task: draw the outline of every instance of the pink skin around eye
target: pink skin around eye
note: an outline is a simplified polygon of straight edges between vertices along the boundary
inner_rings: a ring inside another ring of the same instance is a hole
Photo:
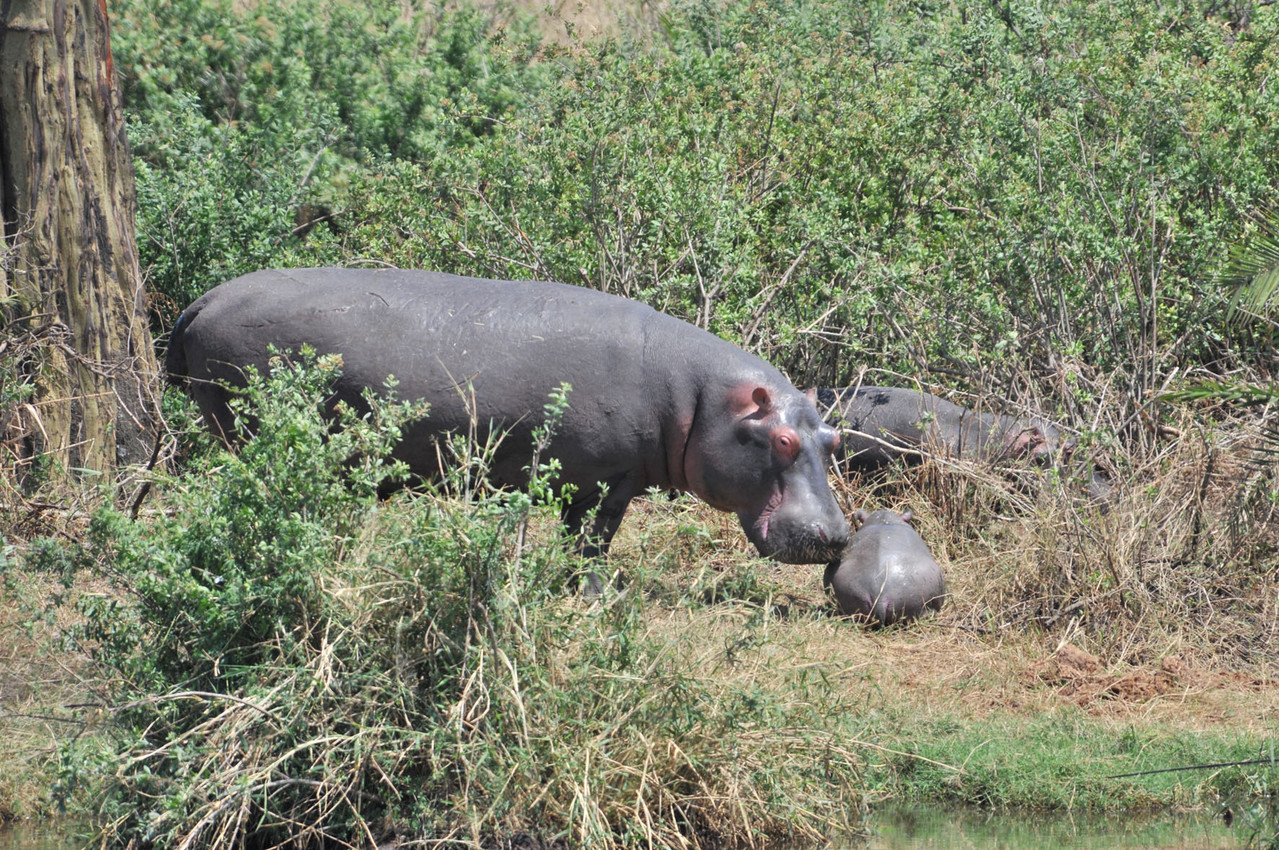
[[[773,450],[788,463],[793,462],[798,455],[800,447],[800,438],[794,429],[787,426],[780,426],[774,430],[771,436],[771,442]]]

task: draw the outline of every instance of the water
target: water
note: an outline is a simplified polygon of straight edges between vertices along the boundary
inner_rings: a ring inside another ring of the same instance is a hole
[[[79,850],[87,844],[87,838],[83,830],[77,830],[78,824],[62,824],[39,822],[25,822],[0,828],[0,850]]]
[[[1116,815],[1079,817],[1035,814],[1021,815],[1012,814],[992,815],[980,811],[894,807],[873,813],[871,823],[872,835],[865,847],[869,850],[922,850],[936,848],[997,848],[1001,850],[1039,850],[1045,848],[1086,848],[1090,850],[1111,850],[1115,848],[1162,848],[1166,850],[1189,848],[1237,848],[1248,846],[1249,831],[1239,826],[1228,826],[1219,818],[1195,818],[1179,817],[1133,818]]]

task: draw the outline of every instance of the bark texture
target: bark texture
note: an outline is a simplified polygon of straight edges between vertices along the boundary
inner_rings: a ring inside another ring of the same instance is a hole
[[[118,85],[111,58],[106,0],[0,0],[0,253],[0,439],[9,463],[20,467],[39,455],[59,462],[55,469],[109,471],[118,465],[147,459],[159,420],[156,397],[158,371],[142,302],[142,288],[134,231],[136,197]],[[24,401],[14,401],[24,381],[34,386],[34,394]]]

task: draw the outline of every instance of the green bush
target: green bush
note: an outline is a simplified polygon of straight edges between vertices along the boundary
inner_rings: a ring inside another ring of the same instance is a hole
[[[141,133],[144,231],[156,286],[177,300],[255,265],[374,261],[497,277],[561,279],[642,299],[762,353],[802,384],[850,384],[863,366],[1010,391],[1030,379],[1064,408],[1086,402],[1088,377],[1117,368],[1130,371],[1135,395],[1154,389],[1158,370],[1218,360],[1228,339],[1212,277],[1249,210],[1276,200],[1274,101],[1267,77],[1277,17],[1267,10],[1223,24],[1217,4],[1059,4],[1048,17],[1034,4],[675,3],[654,34],[551,49],[472,13],[364,11],[339,0],[274,0],[237,13],[209,0],[189,0],[150,11],[127,4],[120,12],[127,101]],[[183,141],[187,162],[158,169],[165,123],[186,110],[214,151]],[[289,224],[301,204],[322,206],[329,227]]]
[[[565,592],[574,564],[557,534],[537,534],[536,527],[555,522],[564,496],[551,486],[555,463],[538,464],[529,494],[495,492],[480,485],[487,453],[458,439],[447,444],[456,462],[440,484],[379,502],[378,482],[401,471],[385,457],[416,408],[372,399],[367,416],[344,410],[335,424],[323,417],[337,360],[304,361],[300,367],[280,361],[267,381],[253,378],[237,407],[253,436],[236,454],[218,450],[182,480],[167,482],[162,513],[136,524],[108,506],[99,509],[86,549],[48,540],[33,546],[30,561],[95,589],[77,595],[81,624],[69,636],[91,659],[115,728],[85,746],[67,745],[58,792],[66,799],[84,793],[108,844],[210,847],[378,843],[393,836],[481,844],[526,833],[610,847],[714,843],[790,835],[811,837],[861,816],[859,764],[838,745],[826,704],[753,693],[725,700],[678,670],[663,639],[648,635],[642,594],[622,594],[589,607]],[[553,420],[566,409],[563,393],[547,404]]]
[[[847,384],[863,364],[911,374],[959,372],[970,380],[1134,366],[1139,376],[1156,362],[1202,362],[1218,355],[1221,333],[1212,274],[1248,209],[1275,198],[1274,127],[1255,118],[1275,111],[1273,87],[1263,85],[1276,18],[1266,14],[1234,34],[1190,8],[1066,6],[1045,17],[1032,5],[806,4],[676,5],[664,18],[663,40],[644,50],[622,42],[593,45],[565,68],[563,84],[525,100],[494,133],[459,154],[448,150],[355,179],[340,243],[300,249],[296,259],[374,256],[394,263],[505,277],[552,277],[638,297],[762,352],[802,383]]]
[[[253,270],[274,265],[281,251],[295,242],[298,212],[314,200],[315,188],[305,181],[314,150],[322,150],[327,130],[323,125],[297,131],[289,142],[260,127],[217,126],[201,114],[195,98],[174,96],[167,109],[132,119],[131,132],[136,144],[135,169],[137,176],[139,249],[157,312],[167,321],[213,285]]]
[[[194,297],[231,276],[279,263],[280,254],[317,225],[324,228],[350,177],[394,158],[420,159],[442,149],[462,152],[520,100],[543,84],[544,71],[526,60],[535,43],[518,22],[500,29],[473,7],[450,10],[434,5],[357,4],[340,0],[270,0],[245,5],[227,0],[128,0],[113,6],[113,52],[121,74],[138,179],[140,255],[163,318],[171,318]]]

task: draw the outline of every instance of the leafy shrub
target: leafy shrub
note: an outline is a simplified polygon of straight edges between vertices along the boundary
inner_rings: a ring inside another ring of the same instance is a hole
[[[408,418],[423,411],[410,405],[378,407],[378,419],[361,419],[350,409],[342,409],[337,430],[330,435],[322,425],[323,400],[341,358],[325,357],[308,370],[277,364],[268,384],[257,383],[245,398],[232,401],[238,417],[253,412],[255,437],[237,454],[216,456],[213,467],[199,470],[205,484],[195,503],[169,521],[145,528],[107,507],[99,511],[90,532],[91,544],[123,578],[152,623],[164,623],[164,638],[157,641],[150,629],[122,629],[116,620],[116,601],[103,599],[106,610],[90,612],[91,638],[111,644],[113,657],[142,666],[125,674],[148,687],[182,683],[193,690],[236,689],[248,684],[241,678],[255,666],[290,658],[298,642],[311,639],[314,626],[325,614],[321,588],[317,584],[316,565],[340,563],[376,504],[376,488],[384,478],[404,477],[403,467],[384,461]]]
[[[412,164],[356,176],[340,241],[296,258],[372,256],[395,263],[504,277],[551,277],[638,297],[764,353],[802,384],[846,384],[867,363],[910,375],[927,371],[1001,383],[1130,367],[1145,386],[1155,365],[1216,358],[1223,328],[1211,319],[1220,303],[1211,274],[1247,209],[1275,195],[1274,127],[1250,117],[1274,112],[1272,87],[1262,86],[1275,16],[1259,16],[1235,34],[1188,8],[1068,6],[1045,18],[1032,4],[952,6],[810,4],[675,4],[657,44],[604,43],[574,54],[562,86],[540,90],[464,153],[442,149]]]
[[[561,279],[642,299],[766,355],[802,385],[847,385],[865,365],[1013,394],[1049,394],[1051,405],[1069,411],[1089,401],[1081,382],[1116,367],[1131,372],[1135,397],[1157,388],[1160,369],[1219,359],[1230,330],[1220,325],[1213,272],[1249,209],[1275,198],[1274,129],[1275,88],[1264,84],[1277,16],[1230,14],[1236,29],[1221,26],[1221,4],[1059,6],[1047,17],[1033,4],[675,3],[649,38],[591,42],[556,51],[471,13],[364,11],[339,0],[275,0],[238,12],[212,0],[185,0],[145,9],[127,4],[120,14],[127,98],[143,134],[138,150],[149,164],[169,112],[194,109],[225,168],[193,157],[187,166],[145,171],[143,214],[157,286],[178,300],[251,265],[376,261],[499,277]],[[315,203],[332,228],[289,225],[288,210]]]
[[[262,127],[218,127],[200,114],[198,102],[189,97],[173,97],[169,109],[134,118],[131,128],[140,155],[134,158],[137,177],[139,249],[153,293],[154,310],[166,319],[175,318],[182,308],[216,284],[253,270],[273,265],[280,252],[295,241],[298,211],[313,200],[315,189],[306,182],[314,150],[322,150],[330,129],[318,120],[308,133],[299,128],[288,142]]]
[[[110,590],[78,596],[83,625],[71,635],[96,664],[116,722],[114,750],[69,749],[60,792],[92,791],[105,838],[112,843],[209,847],[377,843],[395,836],[480,844],[526,833],[611,846],[748,841],[758,836],[815,835],[860,813],[857,759],[839,746],[818,704],[789,705],[762,693],[725,701],[672,666],[664,641],[646,635],[642,594],[626,594],[589,609],[564,593],[572,565],[557,535],[538,535],[529,522],[556,519],[563,495],[550,486],[555,464],[539,463],[529,494],[498,493],[477,485],[487,454],[459,439],[449,444],[458,462],[439,485],[379,503],[377,483],[399,469],[384,460],[403,423],[421,410],[372,399],[367,417],[344,411],[334,427],[322,417],[337,362],[323,358],[312,366],[276,365],[269,380],[252,379],[239,409],[255,435],[235,454],[216,452],[202,469],[170,484],[168,511],[138,525],[107,506],[99,510],[87,550],[49,541],[34,546],[32,561],[68,576],[87,566],[110,580]],[[566,409],[563,394],[547,405],[553,417]],[[772,726],[787,729],[785,740],[758,732]]]
[[[535,44],[517,22],[497,31],[486,16],[469,7],[447,11],[431,5],[358,4],[339,0],[270,0],[245,5],[227,0],[128,1],[113,5],[113,51],[121,74],[138,177],[140,253],[164,319],[176,314],[190,299],[231,276],[278,263],[280,252],[326,221],[351,175],[397,157],[420,159],[440,149],[463,151],[521,98],[542,85],[543,70],[525,60]]]

